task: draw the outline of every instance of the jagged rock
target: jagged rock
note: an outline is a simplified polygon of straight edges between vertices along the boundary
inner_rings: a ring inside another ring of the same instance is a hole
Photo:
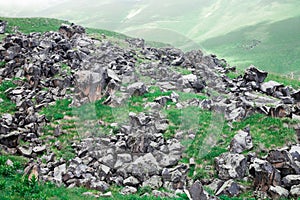
[[[121,191],[120,193],[124,195],[135,194],[137,191],[138,190],[134,187],[129,186],[125,186]]]
[[[53,180],[57,183],[55,184],[61,185],[62,181],[62,177],[64,173],[65,175],[66,171],[66,164],[61,164],[63,165],[60,165],[54,168]]]
[[[264,81],[268,74],[267,72],[260,70],[258,70],[255,66],[251,65],[246,71],[244,77],[245,80],[249,82],[254,81],[258,83],[260,83],[264,82]]]
[[[294,185],[300,185],[300,175],[288,175],[286,176],[282,179],[283,186],[284,185],[286,187],[290,187]]]
[[[250,134],[250,129],[245,129],[247,130],[242,130],[238,131],[238,132],[234,137],[230,144],[230,152],[235,153],[241,153],[246,150],[249,150],[253,148],[252,138]]]
[[[194,200],[210,200],[214,198],[211,198],[209,194],[205,191],[200,181],[197,180],[196,183],[195,181],[189,189],[188,187],[189,199]]]
[[[177,195],[170,193],[162,191],[154,190],[153,189],[152,194],[154,197],[167,198],[176,198],[177,196]]]
[[[116,164],[115,162],[114,168],[116,169],[121,167],[125,165],[123,164],[130,163],[132,160],[132,156],[129,154],[118,154],[117,157]]]
[[[232,180],[227,180],[229,181],[224,182],[224,184],[220,187],[216,193],[217,196],[222,195],[226,195],[231,197],[236,196],[238,196],[242,191],[240,186]]]
[[[85,33],[85,29],[82,27],[78,25],[70,24],[72,25],[62,24],[59,29],[59,32],[69,38],[70,38],[76,33],[81,34]]]
[[[38,153],[40,153],[46,150],[46,146],[44,145],[42,146],[37,146],[33,148],[33,152]]]
[[[4,34],[6,31],[7,22],[2,20],[0,20],[0,34]]]
[[[300,195],[300,185],[294,185],[293,187],[292,185],[290,192],[291,196],[295,197],[299,197]]]
[[[144,180],[153,175],[159,175],[161,170],[161,169],[155,158],[151,153],[148,153],[143,156],[138,157],[138,158],[128,165],[127,166],[125,169],[126,171],[136,177],[140,180]]]
[[[152,188],[153,189],[157,189],[161,188],[161,187],[163,184],[162,180],[160,176],[154,175],[156,176],[153,176],[149,179],[145,180],[142,185],[144,187],[148,186]]]
[[[299,102],[300,100],[300,90],[298,91],[297,91],[291,94],[291,96],[296,100],[294,101]]]
[[[291,174],[300,174],[300,169],[297,165],[288,151],[284,150],[271,150],[266,158],[268,162],[270,162],[275,168],[280,170],[281,171],[281,175],[284,176]]]
[[[148,92],[148,90],[145,84],[141,82],[137,82],[135,83],[134,83],[128,86],[127,89],[127,91],[131,94],[129,95],[136,96],[140,96]]]
[[[129,177],[123,181],[123,184],[127,186],[138,186],[140,182],[138,179],[132,176]]]
[[[32,152],[33,151],[31,147],[27,148],[23,147],[19,147],[17,148],[19,152],[23,155],[29,157],[27,156],[31,156]]]
[[[254,185],[257,190],[260,190],[264,192],[267,191],[270,187],[271,186],[275,186],[280,185],[280,181],[281,177],[280,176],[280,172],[267,161],[256,158],[254,158],[253,162],[250,166],[249,169],[249,173],[253,176],[254,180]]]
[[[272,199],[278,199],[287,198],[289,195],[289,191],[282,187],[278,186],[270,186],[270,187],[269,191],[268,191]]]
[[[247,169],[247,160],[244,155],[229,153],[224,153],[217,157],[215,159],[215,165],[218,175],[219,178],[224,180],[233,179],[241,179],[245,176]]]
[[[283,85],[275,81],[267,81],[269,82],[265,82],[260,85],[261,92],[262,90],[263,92],[269,94],[267,95],[272,95],[278,88],[283,86]]]
[[[297,145],[291,146],[291,148],[289,152],[291,155],[294,161],[300,162],[300,146],[299,144]]]

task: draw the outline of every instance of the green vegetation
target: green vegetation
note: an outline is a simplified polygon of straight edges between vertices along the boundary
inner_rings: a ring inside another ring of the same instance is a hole
[[[276,81],[280,83],[281,83],[286,86],[290,86],[294,88],[295,89],[299,89],[300,87],[300,81],[299,79],[295,79],[291,77],[281,75],[270,73],[269,73],[265,81],[269,81],[271,80]]]
[[[4,80],[0,85],[0,100],[3,100],[1,101],[0,102],[0,115],[4,114],[5,113],[14,113],[16,109],[16,105],[9,99],[5,93],[6,90],[11,88],[15,88],[16,86],[13,82],[12,80]]]
[[[13,33],[16,26],[17,28],[18,26],[17,30],[23,33],[27,34],[33,32],[37,32],[37,31],[42,33],[44,32],[58,30],[61,24],[64,23],[69,24],[69,22],[61,20],[45,18],[8,18],[0,17],[0,20],[4,20],[8,22],[7,31],[7,33]]]
[[[231,65],[235,65],[239,68],[245,68],[252,64],[266,71],[283,75],[287,75],[291,72],[294,72],[296,78],[300,78],[299,73],[300,60],[298,56],[300,51],[300,41],[297,39],[300,32],[299,26],[293,26],[300,23],[300,16],[284,20],[272,23],[266,22],[236,30],[227,34],[212,38],[203,42],[203,45],[211,52],[218,55],[218,56],[226,59]]]

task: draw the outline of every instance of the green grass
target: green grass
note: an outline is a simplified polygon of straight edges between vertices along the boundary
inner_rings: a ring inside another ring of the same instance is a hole
[[[291,72],[295,72],[295,77],[299,78],[300,72],[299,70],[300,62],[298,55],[300,51],[300,44],[298,39],[297,39],[300,32],[299,26],[294,26],[294,24],[299,24],[300,20],[300,16],[272,23],[265,22],[250,26],[204,41],[202,45],[212,53],[216,54],[220,57],[224,58],[232,65],[236,65],[239,69],[244,69],[252,64],[264,70],[274,73],[287,75]],[[261,42],[251,49],[250,47],[255,40],[257,40]]]
[[[13,28],[17,26],[19,31],[26,34],[33,32],[41,32],[43,33],[49,31],[57,31],[62,23],[70,24],[69,23],[69,22],[61,20],[45,18],[8,18],[0,17],[0,20],[4,20],[8,22],[7,31],[5,32],[9,33],[13,33]]]
[[[16,87],[16,83],[15,85],[12,80],[6,81],[5,79],[0,85],[0,99],[4,100],[0,103],[0,115],[4,114],[5,113],[11,113],[11,114],[15,112],[16,111],[16,107],[15,103],[14,103],[9,99],[5,93],[6,90],[10,88],[14,88]]]

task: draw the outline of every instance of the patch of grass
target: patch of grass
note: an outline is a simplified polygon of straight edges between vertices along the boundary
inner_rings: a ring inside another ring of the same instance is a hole
[[[68,75],[71,75],[71,67],[64,63],[62,63],[61,66],[61,70],[65,72],[67,76]]]
[[[130,37],[123,34],[112,31],[102,29],[88,28],[86,30],[87,34],[89,34],[94,37],[98,35],[98,36],[101,36],[102,34],[106,36],[120,39],[125,39],[130,38]],[[95,35],[96,33],[97,35]]]
[[[72,111],[72,107],[71,109],[69,106],[72,101],[71,99],[64,99],[62,100],[57,100],[55,103],[55,105],[51,105],[42,109],[41,114],[44,114],[49,121],[51,122],[56,120],[63,119],[66,113],[70,114],[70,111]]]
[[[0,115],[6,113],[11,113],[11,114],[15,112],[16,111],[16,107],[15,103],[14,103],[9,99],[5,93],[6,90],[10,88],[15,88],[16,86],[16,84],[12,83],[14,82],[10,80],[8,81],[3,81],[0,85],[0,99],[2,99],[2,102],[0,102]]]
[[[5,61],[0,61],[0,68],[1,68],[5,67],[6,63]]]
[[[41,32],[43,33],[49,31],[57,31],[62,23],[69,24],[71,24],[69,22],[61,20],[46,18],[8,18],[0,17],[0,20],[4,20],[8,22],[8,24],[6,32],[9,33],[13,33],[13,31],[14,27],[18,27],[17,30],[23,33],[27,34],[33,32]]]

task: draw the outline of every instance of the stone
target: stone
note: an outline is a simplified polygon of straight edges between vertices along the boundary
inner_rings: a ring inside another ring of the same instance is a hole
[[[132,156],[129,154],[123,153],[125,154],[118,154],[117,157],[116,164],[115,162],[114,168],[116,169],[121,167],[125,165],[123,164],[130,163],[132,160]]]
[[[290,154],[287,150],[271,150],[268,155],[266,159],[269,162],[277,169],[278,169],[281,171],[281,175],[284,176],[291,174],[300,174],[300,169],[295,162]]]
[[[217,196],[222,195],[226,195],[230,197],[237,196],[242,192],[241,188],[237,183],[232,180],[227,180],[229,181],[224,182],[224,184],[220,187],[216,193]]]
[[[255,66],[251,65],[246,71],[244,77],[245,80],[249,82],[252,81],[256,81],[254,82],[260,83],[264,82],[264,81],[268,74],[269,73],[261,70],[258,70]]]
[[[98,190],[99,191],[104,192],[108,190],[109,188],[109,186],[106,182],[102,181],[92,181],[90,185],[90,189]]]
[[[189,199],[194,200],[209,200],[211,199],[209,194],[205,191],[200,181],[198,180],[195,182],[194,182],[190,188],[188,188]]]
[[[283,186],[284,185],[286,187],[292,187],[294,185],[300,185],[300,175],[288,175],[286,176],[282,179]]]
[[[125,186],[120,192],[122,195],[126,195],[135,194],[137,191],[138,190],[134,187],[129,186]]]
[[[11,126],[13,121],[13,118],[11,114],[5,113],[7,114],[3,114],[2,117],[3,120],[7,126]]]
[[[17,149],[22,155],[27,156],[31,156],[32,152],[33,151],[31,147],[28,148],[24,147],[17,147]]]
[[[300,195],[300,185],[295,185],[291,187],[290,192],[291,196],[295,197],[299,197]]]
[[[295,145],[291,146],[291,148],[289,152],[292,157],[294,161],[296,161],[300,162],[300,144]]]
[[[95,194],[91,192],[86,192],[82,193],[82,196],[90,196],[95,198],[99,198],[100,196],[97,194]]]
[[[153,189],[157,189],[161,188],[163,184],[162,180],[160,176],[154,175],[156,176],[153,176],[149,179],[145,180],[142,185],[144,187],[148,186]]]
[[[40,153],[46,150],[46,146],[44,145],[42,146],[37,146],[33,148],[33,152],[38,153]]]
[[[2,20],[0,20],[0,34],[4,34],[6,31],[7,22]]]
[[[144,155],[139,157],[131,163],[127,165],[128,166],[124,169],[129,173],[138,178],[139,180],[143,180],[147,179],[147,177],[154,175],[159,175],[161,171],[162,168],[160,167],[155,158],[151,153],[148,153]]]
[[[216,170],[218,174],[218,177],[223,180],[234,179],[242,179],[245,175],[248,167],[247,166],[247,160],[245,156],[240,154],[226,153],[224,153],[219,156],[220,157],[215,158],[215,164]]]
[[[281,175],[280,177],[280,172],[267,161],[259,159],[260,158],[254,158],[253,162],[249,167],[249,172],[252,176],[254,179],[254,185],[255,189],[262,190],[260,191],[267,192],[271,185],[274,186],[280,185]]]
[[[134,83],[130,85],[127,87],[127,91],[129,92],[131,96],[139,96],[143,95],[148,92],[148,90],[145,84],[141,82],[137,82],[135,83]]]
[[[268,192],[269,193],[271,198],[274,199],[278,199],[287,198],[289,195],[289,191],[286,189],[282,187],[278,186],[270,186],[270,188]]]
[[[252,138],[250,134],[250,129],[248,129],[245,131],[241,130],[235,135],[230,144],[230,152],[235,153],[241,153],[246,150],[249,150],[253,148]]]
[[[63,165],[60,165],[54,168],[53,180],[59,185],[63,184],[62,183],[62,177],[64,173],[65,175],[66,171],[66,164],[61,164]]]
[[[132,176],[131,176],[127,178],[123,181],[123,183],[124,185],[129,186],[138,186],[140,182],[139,181],[138,179]]]
[[[8,166],[13,167],[14,163],[9,159],[4,163]]]
[[[283,86],[283,85],[275,81],[267,81],[269,82],[265,82],[260,85],[261,92],[262,90],[263,92],[269,94],[267,95],[272,95],[278,88]]]

